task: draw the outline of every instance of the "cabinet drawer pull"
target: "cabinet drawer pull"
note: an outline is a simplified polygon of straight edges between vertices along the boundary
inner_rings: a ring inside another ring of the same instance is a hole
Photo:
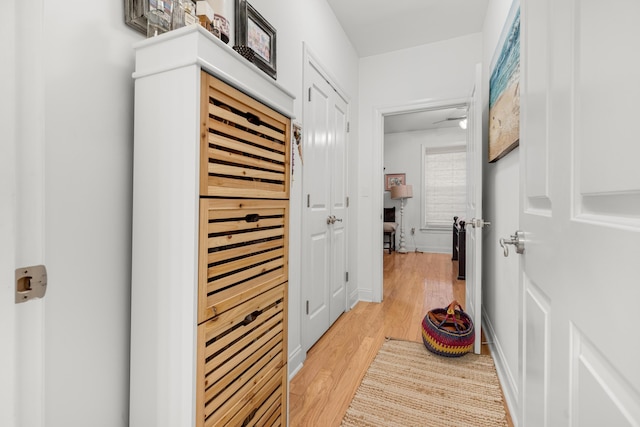
[[[249,223],[258,222],[260,217],[259,214],[249,214],[245,216],[245,221]]]
[[[242,323],[242,325],[246,325],[245,326],[253,322],[261,313],[262,312],[257,310],[251,313],[246,316]]]
[[[249,112],[247,112],[245,116],[248,122],[253,124],[257,126],[259,126],[261,125],[261,121],[259,117]]]

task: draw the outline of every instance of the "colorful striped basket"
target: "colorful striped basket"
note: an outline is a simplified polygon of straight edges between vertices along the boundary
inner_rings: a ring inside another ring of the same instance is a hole
[[[458,357],[472,351],[475,337],[473,321],[463,310],[461,306],[457,301],[453,301],[447,308],[437,308],[429,311],[422,321],[422,336],[425,347],[430,351],[439,355],[450,357]]]

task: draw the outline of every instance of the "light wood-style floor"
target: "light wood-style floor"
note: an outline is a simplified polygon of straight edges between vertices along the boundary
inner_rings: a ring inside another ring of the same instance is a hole
[[[291,426],[327,427],[339,425],[362,378],[385,338],[390,337],[421,342],[421,322],[427,311],[436,307],[446,307],[454,298],[464,306],[465,282],[457,280],[457,262],[451,262],[451,255],[426,253],[390,254],[384,253],[384,300],[381,304],[360,302],[350,311],[343,314],[330,329],[310,350],[302,368],[290,383],[289,417]],[[488,346],[483,346],[482,353],[489,354]]]

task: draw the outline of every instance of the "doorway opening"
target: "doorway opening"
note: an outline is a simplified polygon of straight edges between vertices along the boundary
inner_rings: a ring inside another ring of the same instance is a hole
[[[385,190],[386,174],[404,174],[405,183],[412,185],[413,200],[404,200],[407,209],[401,217],[395,217],[398,224],[397,240],[401,238],[402,227],[400,223],[404,226],[407,251],[434,252],[442,252],[450,249],[451,235],[451,228],[439,231],[433,230],[429,231],[424,222],[424,207],[422,202],[423,181],[421,142],[411,142],[418,147],[418,152],[414,155],[409,156],[405,153],[399,152],[397,158],[390,159],[387,144],[397,143],[397,138],[390,135],[411,134],[416,138],[420,138],[422,133],[447,133],[447,129],[458,129],[461,136],[450,138],[450,141],[467,145],[466,132],[461,129],[461,122],[466,119],[468,107],[468,99],[452,99],[442,101],[403,105],[377,109],[373,135],[374,161],[380,174],[373,177],[379,184],[378,191],[374,191],[374,215],[381,213],[385,207],[397,205],[396,212],[399,213],[400,200],[392,200],[390,192]],[[383,269],[384,239],[378,239],[379,245],[374,252],[373,266],[374,278],[373,301],[382,301],[383,293]],[[418,163],[403,173],[401,164],[409,158],[413,158]],[[439,235],[435,245],[429,246],[420,242],[421,235],[426,243],[430,234]],[[380,234],[383,227],[382,214],[379,220],[374,218],[375,232]],[[412,208],[408,207],[412,203]]]

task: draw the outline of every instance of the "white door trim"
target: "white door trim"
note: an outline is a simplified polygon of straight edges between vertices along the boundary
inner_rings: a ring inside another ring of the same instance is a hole
[[[373,189],[372,194],[373,217],[371,230],[372,236],[380,235],[382,238],[382,215],[384,203],[384,186],[382,177],[384,153],[384,120],[385,116],[416,112],[427,110],[446,108],[455,105],[468,105],[469,101],[466,97],[442,100],[430,101],[423,100],[395,105],[374,107],[372,151],[373,149],[373,164],[371,180]],[[374,249],[372,253],[371,265],[373,266],[372,289],[371,301],[376,302],[382,302],[383,290],[383,242],[381,237],[380,239],[374,239]],[[361,295],[360,299],[368,299]]]
[[[13,350],[13,354],[3,361],[0,376],[9,378],[8,388],[12,393],[2,404],[2,413],[7,408],[10,419],[8,425],[45,426],[45,299],[37,299],[16,305],[13,298],[14,286],[13,270],[19,267],[45,264],[45,78],[45,68],[43,51],[46,47],[43,26],[32,26],[31,22],[44,22],[44,2],[36,0],[14,1],[9,2],[9,14],[18,17],[4,29],[9,35],[3,39],[16,41],[8,49],[7,54],[15,59],[2,69],[3,85],[11,85],[7,98],[2,105],[4,119],[11,120],[8,128],[8,158],[3,159],[10,163],[4,172],[9,174],[9,181],[3,184],[10,193],[7,211],[2,213],[3,227],[7,227],[9,240],[1,250],[9,252],[6,264],[0,265],[5,288],[1,294],[3,314],[2,320],[8,320],[8,324],[3,326],[1,339]],[[0,389],[0,397],[4,397],[7,388]],[[5,108],[11,109],[5,117]],[[0,418],[0,424],[4,424],[4,418]]]

